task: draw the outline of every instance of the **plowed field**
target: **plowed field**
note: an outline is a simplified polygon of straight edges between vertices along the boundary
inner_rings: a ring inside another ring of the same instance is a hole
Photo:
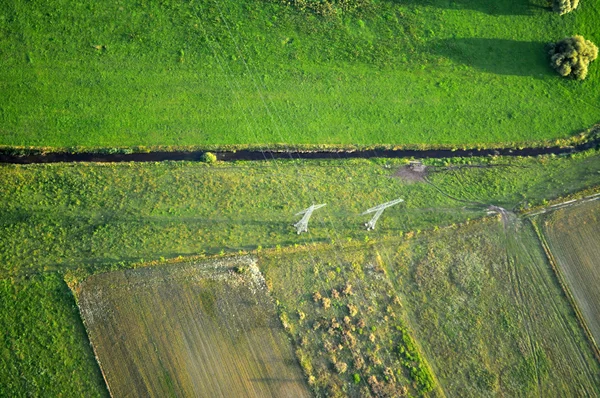
[[[78,289],[80,309],[111,394],[116,397],[129,396],[161,397],[170,396],[239,397],[300,397],[309,395],[299,367],[275,312],[275,307],[265,292],[262,277],[249,258],[242,258],[234,263],[222,261],[155,268],[146,268],[102,274],[87,279]],[[243,274],[234,271],[234,266],[245,266]]]
[[[599,200],[582,205],[559,210],[546,216],[540,220],[551,251],[566,282],[567,286],[574,298],[596,342],[600,342],[600,204]]]

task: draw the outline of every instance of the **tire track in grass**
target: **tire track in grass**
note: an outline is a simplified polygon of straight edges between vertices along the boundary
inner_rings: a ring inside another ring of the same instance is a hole
[[[535,286],[544,286],[544,289],[537,289],[537,295],[532,295],[527,293],[527,289],[523,289],[522,278],[518,276],[521,294],[530,302],[534,303],[534,307],[543,309],[550,305],[552,311],[545,311],[537,316],[548,319],[548,315],[552,313],[558,315],[550,321],[558,320],[562,336],[568,341],[553,339],[555,347],[566,347],[566,344],[570,345],[572,349],[568,351],[577,353],[576,359],[580,366],[578,367],[585,369],[586,375],[588,380],[593,380],[595,376],[584,358],[581,345],[577,343],[574,331],[568,324],[564,310],[557,301],[559,296],[550,295],[548,292],[555,290],[560,286],[552,286],[551,274],[544,276],[541,267],[545,264],[544,257],[540,255],[539,259],[534,258],[532,250],[542,251],[539,242],[534,239],[533,233],[527,224],[519,223],[521,230],[520,234],[515,233],[510,241],[513,243],[512,250],[523,255],[521,257],[524,261],[525,266],[521,268],[527,275]],[[537,350],[533,351],[538,373],[538,377],[540,377],[540,359]],[[524,239],[531,243],[536,242],[536,249],[525,247]],[[528,317],[532,325],[535,325],[531,313],[528,311]],[[593,386],[590,391],[589,384],[586,389],[588,392],[593,391]],[[574,360],[573,356],[569,356],[569,360]],[[543,347],[536,347],[544,352]],[[548,338],[544,335],[544,342]],[[567,350],[562,349],[561,354]],[[515,239],[518,235],[519,239]]]
[[[545,293],[543,303],[552,305],[553,312],[557,314],[562,330],[565,331],[565,335],[569,337],[569,341],[574,348],[574,351],[580,355],[576,358],[580,364],[586,371],[589,379],[593,379],[594,377],[593,373],[589,366],[584,359],[580,344],[578,344],[572,330],[568,325],[566,317],[567,315],[562,311],[557,302],[557,297],[553,297]],[[547,278],[545,278],[540,267],[536,266],[537,262],[532,259],[531,275],[534,277],[534,283],[539,284],[543,284],[546,286],[553,283]],[[565,343],[563,342],[557,342],[557,346]],[[544,289],[543,292],[546,293],[550,289]],[[559,288],[561,287],[557,286],[555,287]]]
[[[521,280],[519,276],[517,257],[514,250],[509,250],[513,245],[514,237],[517,236],[517,222],[515,221],[510,223],[504,222],[503,236],[505,241],[505,254],[507,263],[509,267],[509,276],[521,319],[526,321],[525,327],[530,353],[535,362],[535,367],[537,383],[537,392],[541,398],[541,382],[538,359],[535,350],[535,344],[533,340],[530,325],[534,323],[529,312],[523,310],[525,303]]]

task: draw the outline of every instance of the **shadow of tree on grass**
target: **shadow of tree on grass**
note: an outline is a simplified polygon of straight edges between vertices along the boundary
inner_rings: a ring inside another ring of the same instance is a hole
[[[468,65],[486,72],[503,75],[530,76],[538,77],[553,74],[553,70],[549,66],[544,42],[524,41],[519,41],[503,39],[477,38],[456,38],[431,41],[428,46],[431,53]]]
[[[392,0],[398,5],[426,6],[453,10],[473,10],[490,15],[530,15],[536,12],[548,12],[552,10],[547,0],[535,0],[531,1],[527,0]]]

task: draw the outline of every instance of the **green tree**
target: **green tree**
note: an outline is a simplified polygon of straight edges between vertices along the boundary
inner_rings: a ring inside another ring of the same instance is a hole
[[[598,54],[598,47],[589,40],[585,40],[582,36],[577,35],[565,38],[555,43],[549,44],[550,65],[562,76],[582,80],[586,78],[588,71],[589,64],[597,58]]]
[[[579,3],[579,0],[553,0],[553,10],[561,15],[563,15],[572,11],[576,9]]]

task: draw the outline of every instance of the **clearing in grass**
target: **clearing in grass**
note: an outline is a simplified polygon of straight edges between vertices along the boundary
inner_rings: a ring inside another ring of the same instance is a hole
[[[132,393],[139,396],[285,397],[309,397],[308,389],[291,347],[264,286],[264,281],[252,257],[244,257],[231,260],[218,260],[201,263],[187,263],[165,267],[151,267],[101,274],[88,278],[76,288],[81,313],[112,396],[125,396]]]
[[[555,211],[539,217],[535,222],[541,227],[553,257],[558,267],[558,271],[566,282],[566,287],[573,297],[578,308],[581,312],[597,346],[600,339],[600,200]]]

